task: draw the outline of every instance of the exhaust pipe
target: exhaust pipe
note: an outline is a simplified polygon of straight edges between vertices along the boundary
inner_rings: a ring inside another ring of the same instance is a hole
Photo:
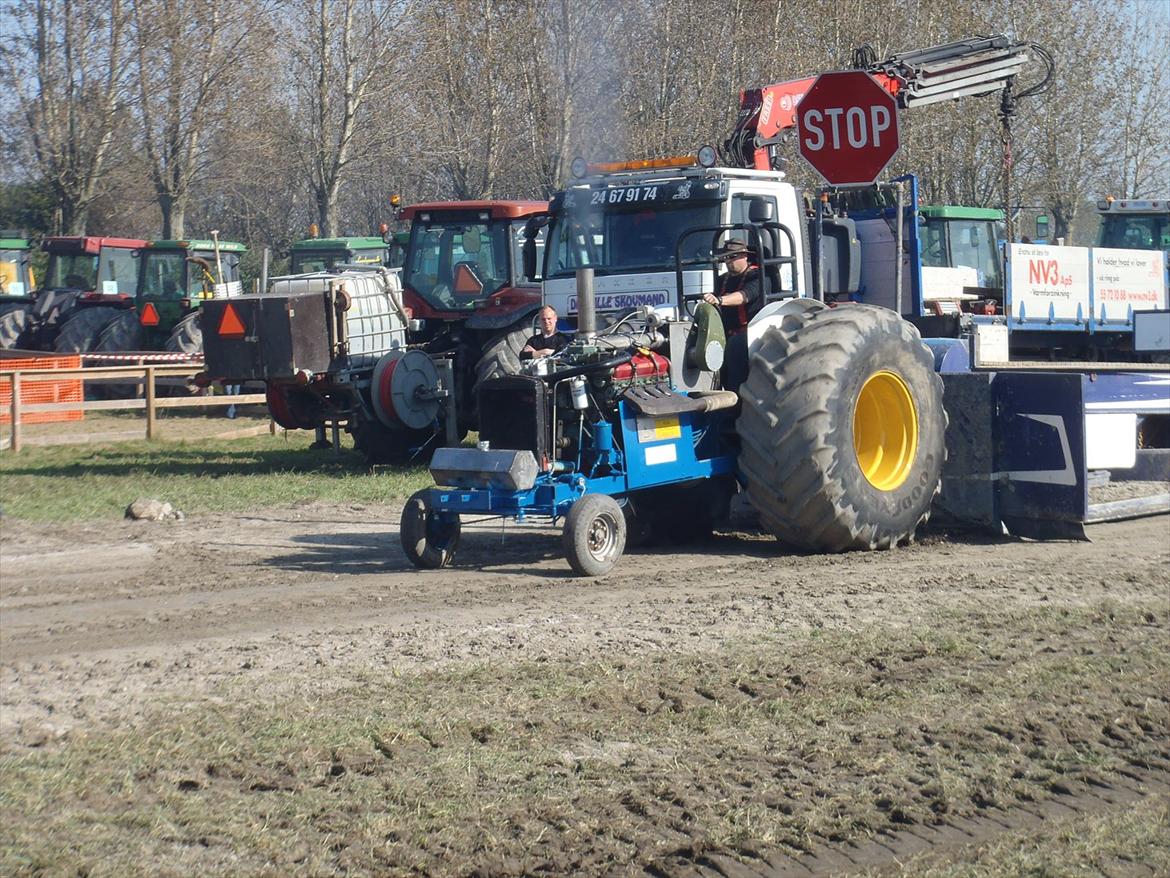
[[[594,270],[590,268],[579,268],[576,273],[576,280],[578,307],[578,318],[577,337],[581,339],[592,339],[597,333],[596,317],[596,304],[594,296]]]

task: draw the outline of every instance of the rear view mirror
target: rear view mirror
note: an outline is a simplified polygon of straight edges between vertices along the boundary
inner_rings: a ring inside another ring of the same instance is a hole
[[[772,200],[758,196],[751,199],[749,205],[749,222],[756,224],[766,223],[772,221],[774,217]]]

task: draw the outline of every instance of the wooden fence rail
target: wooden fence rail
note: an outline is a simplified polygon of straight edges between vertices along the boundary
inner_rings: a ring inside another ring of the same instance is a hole
[[[11,388],[11,450],[19,453],[23,447],[22,414],[37,412],[77,410],[88,411],[146,410],[145,439],[154,440],[157,432],[157,413],[159,409],[192,408],[237,404],[264,403],[267,397],[261,393],[159,398],[156,393],[156,381],[161,378],[191,379],[201,367],[179,364],[175,365],[140,365],[109,367],[83,367],[75,369],[33,370],[0,370],[0,382],[8,382]],[[21,386],[29,382],[60,381],[64,379],[79,379],[83,382],[141,384],[144,389],[144,398],[27,404],[21,404]],[[124,379],[114,383],[110,379]]]

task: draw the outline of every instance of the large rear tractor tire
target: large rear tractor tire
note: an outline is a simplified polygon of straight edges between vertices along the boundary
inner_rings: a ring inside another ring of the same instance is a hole
[[[190,355],[196,355],[202,353],[202,332],[199,318],[201,313],[197,310],[186,315],[177,322],[165,344],[165,349],[169,352],[175,352]]]
[[[438,569],[448,566],[453,560],[459,544],[461,529],[459,515],[452,513],[443,514],[428,510],[426,503],[427,490],[421,490],[412,495],[405,504],[400,521],[400,540],[407,558],[417,567],[427,569]]]
[[[127,311],[107,306],[75,308],[72,312],[61,324],[54,343],[54,350],[59,353],[84,353],[96,350],[102,333],[109,324]]]
[[[98,353],[121,353],[142,350],[142,331],[136,310],[118,310],[113,319],[109,320],[101,331],[92,350]],[[115,398],[135,397],[143,393],[142,385],[138,383],[130,384],[108,384],[94,386],[94,394],[100,397]]]
[[[626,519],[622,509],[612,497],[602,494],[586,494],[572,504],[565,519],[562,542],[566,557],[574,571],[581,576],[599,576],[611,570],[623,554],[626,542],[627,526]]]
[[[520,373],[520,353],[532,333],[531,327],[523,326],[509,330],[492,340],[485,348],[476,365],[476,387],[486,379]]]
[[[142,350],[142,331],[136,310],[123,310],[116,313],[113,319],[107,322],[98,337],[94,351],[110,353],[118,353]]]
[[[5,350],[17,348],[22,337],[28,328],[29,320],[30,306],[21,304],[12,307],[0,315],[0,348]]]
[[[781,325],[767,330],[750,360],[748,380],[740,387],[742,410],[736,426],[742,445],[739,461],[751,502],[759,512],[761,524],[783,542],[801,550],[819,552],[888,548],[913,539],[916,528],[927,520],[932,499],[938,491],[945,454],[946,415],[942,403],[942,380],[933,370],[933,358],[913,326],[888,309],[852,304],[790,317]]]

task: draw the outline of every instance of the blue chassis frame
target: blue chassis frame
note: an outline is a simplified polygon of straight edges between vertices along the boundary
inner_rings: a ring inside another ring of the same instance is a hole
[[[573,503],[588,493],[606,494],[620,500],[640,490],[707,479],[713,476],[735,474],[736,453],[721,439],[720,430],[732,413],[726,410],[712,413],[684,412],[658,417],[640,414],[631,403],[619,401],[621,448],[612,445],[611,424],[593,425],[591,443],[580,450],[576,467],[571,472],[539,474],[532,489],[516,491],[487,487],[465,488],[434,487],[427,490],[426,508],[443,519],[455,514],[470,513],[526,520],[529,516],[551,518],[553,522],[567,514]],[[596,475],[600,469],[609,469],[608,474]]]

